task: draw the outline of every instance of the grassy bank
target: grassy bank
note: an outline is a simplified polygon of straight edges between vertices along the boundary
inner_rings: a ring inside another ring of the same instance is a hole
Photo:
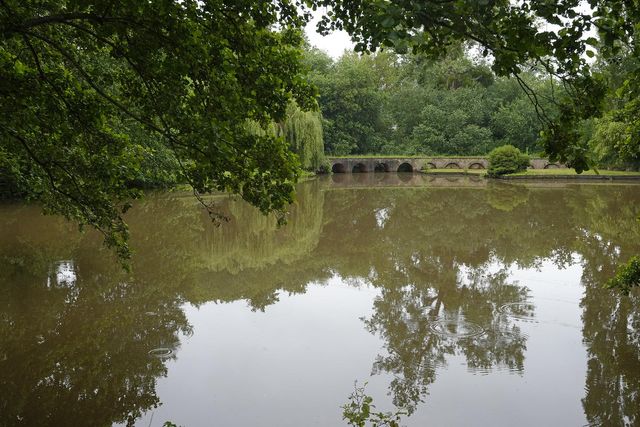
[[[623,179],[627,178],[632,179],[640,179],[640,172],[601,170],[596,171],[592,170],[585,171],[579,174],[575,170],[567,168],[568,169],[530,169],[526,171],[503,176],[507,179],[533,179],[537,178],[546,179],[603,179]]]
[[[578,174],[573,168],[563,168],[561,169],[530,169],[526,171],[506,175],[501,178],[506,179],[597,179],[640,179],[640,172],[609,170],[599,170],[597,171],[591,170]],[[488,171],[481,169],[427,169],[422,173],[437,175],[468,175],[485,176]]]
[[[600,170],[596,171],[592,170],[585,171],[579,174],[572,168],[568,168],[564,169],[531,169],[513,174],[506,175],[506,176],[519,177],[536,177],[540,176],[549,177],[565,177],[596,176],[604,177],[613,176],[625,177],[623,176],[636,177],[640,177],[640,172],[608,170]]]

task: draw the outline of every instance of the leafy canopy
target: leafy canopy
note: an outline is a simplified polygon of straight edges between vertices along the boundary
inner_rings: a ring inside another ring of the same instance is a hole
[[[301,76],[302,28],[306,19],[293,2],[159,0],[114,2],[103,0],[2,0],[0,4],[0,171],[14,180],[26,196],[42,203],[46,211],[62,214],[82,224],[90,224],[105,233],[107,243],[116,247],[123,258],[129,256],[126,225],[121,217],[132,199],[142,196],[133,186],[149,158],[171,157],[173,164],[157,168],[174,167],[179,178],[191,184],[197,194],[219,190],[237,193],[264,212],[276,211],[281,218],[292,197],[299,171],[297,160],[283,139],[267,133],[260,135],[250,133],[244,125],[248,118],[265,126],[283,118],[291,98],[306,110],[314,106],[314,91]]]

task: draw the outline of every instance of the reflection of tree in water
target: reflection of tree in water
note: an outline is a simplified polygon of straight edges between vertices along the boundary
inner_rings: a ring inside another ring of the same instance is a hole
[[[180,332],[188,332],[189,326],[176,296],[164,293],[162,288],[127,282],[125,277],[116,270],[92,271],[90,275],[84,275],[82,270],[69,262],[54,264],[49,274],[36,280],[1,280],[0,301],[21,301],[25,304],[1,304],[0,309],[0,396],[0,415],[3,425],[108,425],[114,422],[131,422],[159,403],[155,390],[156,379],[167,373],[162,360],[148,354],[155,347],[175,347]],[[78,265],[83,265],[82,259],[78,259]]]
[[[435,381],[437,368],[446,364],[447,356],[464,355],[469,369],[486,371],[496,366],[520,372],[523,368],[525,339],[510,318],[499,314],[498,309],[504,304],[525,301],[526,289],[516,285],[505,283],[506,275],[504,270],[494,273],[490,273],[464,284],[456,280],[455,269],[447,271],[440,266],[421,264],[423,278],[431,278],[422,285],[415,284],[402,287],[383,287],[382,294],[375,302],[375,314],[364,322],[368,330],[381,336],[386,344],[386,355],[379,355],[373,367],[373,373],[389,372],[394,376],[390,388],[395,405],[406,407],[411,413],[427,393],[428,385]],[[480,268],[475,273],[487,270]]]
[[[435,195],[422,189],[409,189],[401,191],[340,191],[327,195],[329,205],[338,210],[331,215],[317,252],[323,258],[331,258],[331,248],[339,248],[339,258],[331,262],[342,276],[367,277],[373,286],[380,288],[381,294],[374,304],[375,314],[365,321],[367,329],[384,339],[387,354],[378,356],[373,368],[374,373],[388,372],[394,375],[390,387],[394,403],[412,412],[427,392],[428,386],[435,380],[437,367],[446,364],[447,356],[464,355],[470,369],[487,370],[497,366],[521,372],[524,360],[525,340],[508,316],[500,315],[498,308],[505,304],[523,302],[526,298],[526,289],[506,282],[505,269],[489,274],[491,251],[485,238],[472,238],[468,224],[482,219],[488,212],[482,200],[484,193],[473,190],[463,192],[466,198],[452,196],[450,191],[442,191]],[[479,209],[466,211],[461,208],[465,202],[475,207],[473,198],[477,198]],[[452,210],[460,214],[454,217],[438,214]],[[468,277],[462,278],[462,270],[467,271]],[[335,195],[341,203],[330,200]]]
[[[634,426],[640,424],[640,296],[637,291],[628,298],[612,295],[610,291],[602,288],[598,285],[599,281],[589,282],[590,278],[584,278],[587,288],[582,303],[584,308],[583,321],[583,338],[589,356],[585,388],[585,396],[582,402],[589,425],[618,426]],[[607,269],[607,273],[613,273],[615,269]],[[610,277],[598,272],[602,276],[595,278]]]
[[[281,265],[287,266],[311,251],[316,244],[321,226],[322,204],[317,199],[323,193],[311,189],[315,184],[301,187],[300,203],[292,208],[290,227],[277,229],[273,218],[265,218],[254,209],[238,208],[226,201],[220,204],[232,218],[225,228],[213,229],[207,218],[191,199],[176,197],[151,197],[131,211],[129,218],[136,255],[133,260],[133,276],[125,274],[94,233],[80,234],[61,219],[41,216],[36,206],[3,207],[0,225],[0,345],[0,425],[108,425],[115,422],[130,423],[159,403],[155,388],[157,378],[166,375],[165,359],[148,353],[154,349],[161,349],[160,354],[169,353],[179,346],[179,333],[188,333],[190,328],[181,306],[185,298],[192,302],[250,300],[253,307],[262,309],[277,300],[278,288],[303,293],[307,283],[318,278],[318,271],[311,266],[292,272],[290,268],[273,268],[274,273],[265,277],[263,269]],[[307,196],[317,200],[304,202]]]
[[[599,349],[591,348],[585,412],[598,425],[623,425],[619,412],[635,423],[640,385],[638,323],[637,304],[629,305],[599,288],[613,273],[616,264],[639,249],[640,229],[636,221],[640,196],[634,187],[579,186],[571,189],[539,188],[501,185],[481,191],[461,189],[454,191],[416,189],[397,191],[342,191],[328,194],[324,202],[337,211],[325,216],[326,227],[316,254],[332,258],[331,248],[340,248],[339,257],[334,256],[331,265],[343,276],[366,277],[382,291],[375,303],[375,314],[366,321],[366,328],[384,338],[387,354],[378,356],[373,368],[374,373],[388,372],[394,377],[389,387],[395,404],[414,409],[436,377],[437,368],[451,355],[464,355],[470,369],[506,368],[519,373],[524,367],[525,338],[498,308],[509,303],[511,314],[531,317],[530,306],[515,303],[525,301],[526,289],[505,282],[505,270],[488,275],[487,268],[492,263],[534,268],[547,258],[562,269],[574,263],[573,254],[580,254],[586,271],[599,271],[599,277],[588,284],[586,296],[597,290],[597,296],[585,306],[585,317],[592,311],[600,316],[591,331],[601,336]],[[485,335],[460,338],[456,327],[464,328],[461,320],[483,327]],[[619,344],[618,362],[608,365],[612,349],[606,342]],[[434,334],[434,323],[442,330],[442,323],[450,327],[449,334]],[[461,270],[472,276],[468,283],[460,280]],[[636,332],[625,337],[624,328]],[[386,220],[379,221],[381,209]],[[599,299],[604,291],[609,298]]]
[[[160,268],[170,263],[172,268],[178,266],[183,275],[196,271],[237,273],[250,269],[266,268],[281,263],[291,264],[310,253],[317,244],[322,223],[323,205],[323,192],[319,191],[318,182],[312,181],[298,187],[297,202],[290,207],[287,226],[278,228],[275,217],[264,215],[240,201],[234,201],[226,197],[219,198],[214,201],[216,208],[231,220],[218,227],[213,227],[207,215],[192,197],[162,197],[150,198],[133,209],[127,219],[132,230],[132,245],[140,255],[134,262],[141,264],[156,263],[155,267]]]
[[[637,290],[628,297],[622,297],[616,293],[601,287],[614,274],[617,267],[630,255],[637,252],[640,239],[640,226],[629,218],[637,217],[640,205],[627,202],[621,189],[612,191],[609,203],[600,198],[589,197],[586,209],[591,213],[591,224],[584,229],[584,236],[581,240],[580,247],[584,267],[582,280],[585,290],[581,303],[583,310],[583,338],[588,356],[585,396],[582,401],[589,425],[616,426],[634,426],[640,424],[640,348],[640,294]]]
[[[510,212],[515,208],[527,202],[529,197],[529,190],[525,187],[513,185],[498,182],[494,182],[489,185],[491,185],[490,191],[488,191],[488,202],[493,208],[504,211]]]

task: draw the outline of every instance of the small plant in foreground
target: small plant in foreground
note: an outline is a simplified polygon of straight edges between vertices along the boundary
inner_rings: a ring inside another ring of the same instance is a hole
[[[496,148],[489,153],[489,162],[488,175],[494,177],[526,170],[530,163],[529,155],[523,153],[517,148],[511,145],[505,145]]]
[[[365,427],[369,425],[372,427],[399,427],[401,416],[406,414],[404,410],[399,410],[394,413],[388,412],[372,412],[376,405],[373,405],[373,398],[365,394],[366,381],[363,387],[358,387],[356,381],[354,385],[355,390],[349,397],[349,402],[341,407],[343,410],[343,419],[348,421],[348,425],[359,427]]]
[[[624,265],[619,268],[614,278],[610,279],[605,286],[610,289],[619,289],[623,294],[628,295],[632,289],[632,288],[640,286],[640,256],[634,256]]]

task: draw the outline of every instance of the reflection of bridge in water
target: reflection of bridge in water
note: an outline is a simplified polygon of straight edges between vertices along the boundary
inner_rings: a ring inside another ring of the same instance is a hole
[[[329,157],[328,159],[331,163],[331,169],[333,173],[355,173],[378,172],[412,172],[427,169],[484,169],[488,168],[488,159],[484,157],[404,157],[348,158],[343,158]],[[548,159],[539,158],[531,159],[531,169],[541,169],[560,168],[565,166],[550,162]]]
[[[347,188],[396,187],[422,187],[426,186],[433,187],[482,187],[486,185],[487,180],[480,176],[474,175],[461,175],[445,176],[441,175],[437,176],[418,173],[392,173],[361,173],[345,174],[337,173],[323,179],[330,181],[332,188]]]

